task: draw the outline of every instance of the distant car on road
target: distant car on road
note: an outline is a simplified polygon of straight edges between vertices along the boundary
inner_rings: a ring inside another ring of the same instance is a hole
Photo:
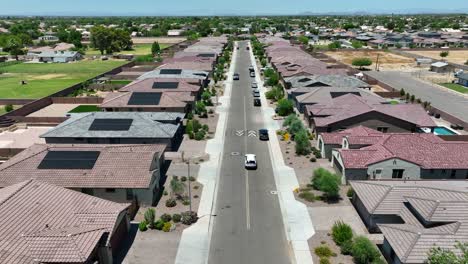
[[[257,169],[256,155],[254,154],[246,154],[244,164],[246,169]]]
[[[250,72],[254,72],[254,67],[251,65],[250,64],[249,71]]]
[[[261,106],[261,100],[257,98],[255,98],[254,101],[254,106]]]
[[[260,91],[258,89],[254,89],[256,90],[253,90],[253,96],[256,97],[260,97]]]
[[[268,131],[267,129],[259,129],[259,139],[262,140],[269,140],[269,136]]]
[[[250,50],[249,45],[248,47],[247,45],[246,50]]]
[[[255,72],[250,72],[250,77],[255,77]]]
[[[255,89],[259,87],[258,86],[256,82],[252,82],[251,87]]]
[[[233,80],[239,80],[240,78],[239,74],[238,73],[234,73],[233,78]]]

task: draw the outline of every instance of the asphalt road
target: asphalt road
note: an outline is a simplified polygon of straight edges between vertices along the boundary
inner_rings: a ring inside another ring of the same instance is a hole
[[[221,166],[214,220],[209,257],[209,263],[236,264],[265,263],[272,264],[277,263],[282,264],[291,263],[289,249],[285,234],[278,198],[275,192],[275,185],[268,146],[268,142],[258,140],[258,130],[264,125],[260,107],[253,107],[252,89],[250,85],[253,79],[249,77],[248,67],[251,65],[249,52],[246,50],[247,42],[239,42],[238,58],[235,67],[235,72],[240,74],[240,79],[233,84],[225,138],[223,157]],[[247,171],[244,167],[244,157],[245,153],[256,154],[258,169]]]

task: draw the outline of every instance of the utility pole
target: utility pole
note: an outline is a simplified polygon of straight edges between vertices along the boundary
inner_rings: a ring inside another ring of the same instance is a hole
[[[380,54],[377,54],[376,64],[375,69],[377,71],[379,71],[378,66],[379,62],[379,58]]]

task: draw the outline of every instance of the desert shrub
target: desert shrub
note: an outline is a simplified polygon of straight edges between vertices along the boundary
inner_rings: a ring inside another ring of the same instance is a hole
[[[196,180],[195,177],[191,176],[189,177],[189,181],[193,182],[194,181]]]
[[[298,196],[303,199],[309,202],[314,202],[316,199],[315,195],[312,192],[308,191],[303,191],[305,192],[301,192]]]
[[[296,114],[291,114],[289,115],[285,118],[283,122],[283,126],[290,126],[293,121],[298,120],[299,120],[299,119]]]
[[[164,215],[161,215],[160,219],[165,222],[170,222],[172,219],[171,215],[167,214],[162,214]]]
[[[176,200],[171,198],[171,199],[166,200],[166,207],[175,207],[177,204]]]
[[[164,190],[163,195],[165,196],[169,195],[168,194],[167,190]]]
[[[310,157],[310,162],[316,162],[317,160],[317,158],[316,157],[312,157],[311,159]]]
[[[144,220],[140,222],[139,225],[139,230],[143,232],[147,230],[147,225],[146,220],[145,222]]]
[[[181,222],[186,225],[190,225],[197,222],[198,218],[197,213],[192,211],[186,211],[181,214]]]
[[[192,188],[196,190],[200,188],[198,187],[200,186],[196,185]]]
[[[380,253],[379,251],[373,243],[367,238],[363,236],[359,236],[354,239],[354,240],[351,252],[355,263],[360,264],[364,264],[371,263],[376,260],[380,258]]]
[[[165,222],[162,220],[160,219],[158,220],[154,223],[155,227],[155,229],[160,230],[162,230],[163,227]]]
[[[294,134],[295,134],[303,130],[304,130],[304,126],[302,122],[298,119],[294,120],[289,124],[289,125],[287,129],[289,133]]]
[[[348,240],[348,241],[343,242],[341,246],[340,245],[341,253],[341,254],[346,255],[351,255],[352,252],[353,242],[352,240]]]
[[[202,128],[203,130],[207,132],[208,132],[209,128],[208,125],[204,124],[203,123]]]
[[[153,229],[154,227],[155,215],[155,211],[153,208],[149,208],[145,211],[144,216],[145,222],[149,224],[149,228]]]
[[[190,112],[187,114],[187,118],[188,120],[192,120],[193,118],[193,114],[194,113]]]
[[[344,242],[352,240],[353,236],[353,232],[351,227],[347,224],[342,221],[337,221],[333,224],[332,229],[332,237],[335,243],[340,246],[343,245]]]
[[[203,130],[199,130],[201,131],[196,132],[194,136],[194,139],[198,141],[203,140],[205,137],[205,132]]]
[[[332,256],[336,256],[336,252],[335,254],[327,245],[321,245],[323,246],[316,247],[314,250],[315,253],[318,257],[323,258],[327,258]]]
[[[13,105],[9,104],[5,105],[4,108],[5,112],[11,112],[13,109]]]
[[[172,219],[174,223],[177,223],[181,221],[181,215],[179,214],[173,214]]]
[[[293,106],[293,102],[290,100],[283,98],[278,101],[277,107],[278,111],[278,115],[283,116],[287,116],[294,112]]]
[[[193,120],[188,120],[185,128],[185,133],[189,135],[192,134],[193,134],[194,129],[193,124]]]
[[[339,198],[340,183],[340,179],[339,176],[330,173],[323,176],[322,177],[319,184],[319,190],[323,192],[324,192],[324,197],[328,200],[333,200]]]
[[[172,224],[168,222],[164,223],[164,224],[162,228],[162,231],[167,232],[169,232],[171,228]]]
[[[319,263],[320,264],[331,264],[330,260],[327,258],[320,258]]]
[[[190,205],[190,200],[187,198],[183,200],[182,203],[182,204],[186,206]]]
[[[317,190],[318,190],[320,186],[319,185],[321,179],[325,174],[329,174],[331,173],[327,170],[323,168],[319,168],[315,170],[314,170],[313,174],[312,183],[313,187]]]
[[[183,182],[187,181],[187,177],[186,176],[182,176],[181,179],[182,183]]]
[[[310,142],[307,135],[306,131],[303,128],[302,130],[296,133],[294,138],[295,144],[295,148],[296,154],[301,155],[306,155],[310,153]]]
[[[353,197],[355,192],[354,192],[353,188],[350,187],[347,191],[347,197],[352,198]]]

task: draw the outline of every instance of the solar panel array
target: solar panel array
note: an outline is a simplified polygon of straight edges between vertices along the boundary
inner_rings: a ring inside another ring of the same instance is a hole
[[[93,131],[128,131],[131,126],[133,122],[133,119],[95,119],[91,125],[88,130]]]
[[[154,82],[152,88],[155,89],[174,89],[178,88],[179,84],[178,82]]]
[[[158,92],[154,93],[150,92],[133,92],[128,102],[128,105],[159,105],[160,100],[161,100],[162,93]]]
[[[183,72],[182,71],[181,69],[161,69],[160,72],[160,74],[164,74],[179,75]]]
[[[38,166],[38,169],[92,169],[94,166],[100,154],[100,151],[49,151]]]

